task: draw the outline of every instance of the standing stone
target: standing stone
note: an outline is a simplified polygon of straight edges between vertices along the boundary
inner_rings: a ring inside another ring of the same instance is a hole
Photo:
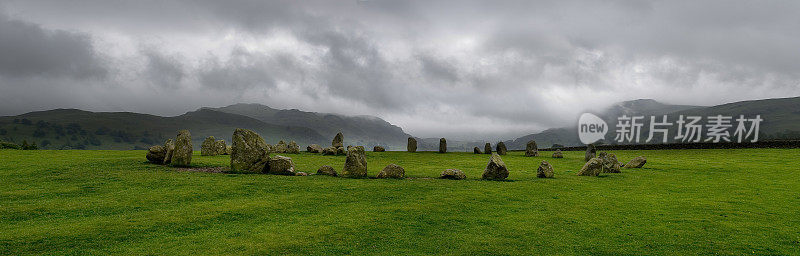
[[[275,145],[272,151],[272,152],[277,153],[285,153],[288,151],[288,147],[284,141],[282,140]]]
[[[593,158],[586,162],[585,164],[577,174],[579,176],[597,176],[602,172],[603,166],[603,160],[599,158]]]
[[[385,152],[385,148],[381,146],[374,146],[373,151],[374,152]]]
[[[176,138],[175,143],[175,148],[170,164],[172,166],[190,166],[192,156],[193,148],[191,140],[191,133],[187,130],[180,130]]]
[[[269,153],[275,153],[275,149],[272,145],[268,144],[266,144],[266,142],[264,147],[266,152]]]
[[[532,140],[527,143],[526,148],[525,156],[527,157],[531,157],[538,156],[538,148],[536,142],[533,140]]]
[[[485,143],[484,149],[484,153],[487,154],[491,154],[492,152],[492,148],[490,143]]]
[[[411,137],[408,138],[407,151],[410,152],[416,152],[417,148],[417,141],[415,138]]]
[[[347,151],[347,154],[345,164],[342,170],[341,176],[345,177],[358,178],[367,177],[367,164],[366,160],[365,153],[363,146],[356,146]]]
[[[445,138],[441,138],[439,144],[439,153],[446,153],[447,151],[447,143]]]
[[[337,177],[338,175],[338,174],[334,169],[334,168],[328,165],[322,165],[317,171],[317,175],[327,175]]]
[[[456,169],[447,169],[441,173],[439,178],[441,179],[445,179],[460,180],[466,179],[466,175],[460,170]]]
[[[476,154],[482,154],[481,150],[477,147],[477,146],[473,148],[473,153]]]
[[[494,153],[490,156],[489,162],[482,175],[482,179],[491,180],[503,180],[507,178],[509,174],[509,172],[501,158],[498,154]]]
[[[320,146],[316,144],[312,144],[308,146],[307,147],[307,152],[312,153],[321,153],[323,150],[324,149]]]
[[[343,134],[340,132],[336,134],[332,141],[332,146],[337,148],[339,147],[343,147]]]
[[[146,155],[147,160],[152,163],[161,164],[163,164],[166,153],[166,151],[163,146],[157,145],[155,146],[151,146],[148,151]]]
[[[322,154],[325,155],[336,155],[337,149],[338,148],[333,147],[330,147],[323,149]]]
[[[563,154],[560,149],[558,149],[553,153],[552,158],[563,158]]]
[[[615,154],[611,153],[607,153],[601,158],[603,161],[603,172],[606,173],[619,173],[621,172],[620,168],[620,164],[615,155]]]
[[[278,155],[274,157],[270,157],[268,162],[267,169],[268,169],[267,173],[271,174],[282,175],[286,175],[295,176],[295,166],[291,158],[283,156]]]
[[[201,156],[213,156],[217,154],[216,151],[216,141],[214,137],[210,136],[205,139],[201,145]]]
[[[542,161],[537,171],[537,177],[540,178],[553,178],[554,176],[554,170],[552,166],[546,161]]]
[[[269,159],[269,153],[266,144],[261,136],[251,130],[241,129],[236,129],[233,134],[232,138],[231,157],[230,156],[231,170],[235,172],[241,172],[260,173],[264,172]]]
[[[507,149],[504,143],[505,142],[498,142],[496,146],[496,150],[498,155],[506,155],[507,151]]]
[[[226,147],[226,155],[230,155],[232,152],[232,146],[228,145]]]
[[[337,147],[335,151],[336,155],[346,155],[347,151],[348,151],[350,150],[345,150],[345,148],[343,147]]]
[[[220,155],[226,155],[228,154],[227,150],[227,146],[224,140],[217,140],[215,143],[215,149],[217,154]]]
[[[173,140],[172,139],[168,139],[164,144],[165,152],[164,164],[170,164],[171,162],[171,160],[175,150],[175,144]]]
[[[589,162],[588,161],[596,157],[596,150],[594,145],[592,144],[588,144],[587,147],[584,160],[585,161]]]
[[[638,156],[630,161],[626,164],[623,166],[626,168],[641,168],[645,165],[647,161],[645,157],[641,156]]]
[[[377,178],[391,178],[400,179],[404,178],[405,173],[403,167],[393,164],[388,164],[377,176]]]
[[[290,143],[288,144],[286,153],[295,154],[299,154],[300,152],[300,150],[298,144],[297,145],[295,141],[290,141]]]

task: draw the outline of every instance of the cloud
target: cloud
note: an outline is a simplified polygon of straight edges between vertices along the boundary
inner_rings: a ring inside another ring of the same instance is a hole
[[[798,1],[751,2],[747,1],[402,1],[374,0],[346,1],[158,1],[77,1],[17,1],[4,4],[8,16],[0,20],[1,31],[0,49],[22,49],[10,55],[25,62],[0,62],[0,88],[33,84],[43,87],[91,88],[108,100],[89,104],[96,109],[115,109],[173,115],[202,106],[218,106],[240,102],[257,102],[280,108],[381,116],[417,136],[497,139],[518,136],[548,128],[573,124],[581,111],[601,108],[621,101],[648,97],[675,104],[711,105],[741,100],[800,95],[800,52],[795,49],[800,43],[800,17],[792,11],[800,8]],[[27,99],[13,111],[34,110],[45,102],[86,106],[86,99],[69,94],[37,96],[34,89],[14,89],[14,97]],[[2,32],[20,39],[33,38],[31,42],[12,40]],[[169,94],[183,95],[163,100]]]

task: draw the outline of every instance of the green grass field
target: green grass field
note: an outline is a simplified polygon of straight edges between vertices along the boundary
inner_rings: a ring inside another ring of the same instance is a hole
[[[647,156],[648,162],[644,169],[623,169],[623,173],[591,177],[574,176],[583,164],[583,152],[565,152],[565,158],[525,157],[518,151],[502,157],[511,172],[508,182],[479,180],[489,155],[390,152],[366,154],[371,177],[391,162],[405,167],[408,180],[347,179],[322,176],[285,176],[188,172],[146,163],[144,151],[0,151],[0,255],[41,254],[253,254],[453,254],[457,255],[568,254],[617,255],[665,254],[678,255],[800,255],[800,149],[746,149],[722,150],[613,151],[623,163],[637,155]],[[345,157],[304,154],[290,155],[300,171],[312,172],[325,163],[341,171]],[[202,157],[195,151],[194,166],[228,166],[229,156]],[[461,181],[430,179],[449,167],[464,170],[469,179]],[[557,169],[555,179],[536,179],[536,167],[545,159]]]

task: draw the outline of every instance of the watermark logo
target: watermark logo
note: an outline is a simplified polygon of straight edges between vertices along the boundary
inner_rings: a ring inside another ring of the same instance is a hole
[[[593,114],[589,113],[585,113],[580,116],[578,124],[578,132],[580,141],[585,144],[590,144],[605,138],[605,136],[609,129],[609,127],[607,123],[599,117]]]

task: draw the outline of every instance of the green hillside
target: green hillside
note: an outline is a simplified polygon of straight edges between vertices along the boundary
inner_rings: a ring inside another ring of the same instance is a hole
[[[187,113],[176,117],[166,117],[126,112],[93,112],[71,109],[58,109],[54,110],[33,112],[17,116],[0,117],[0,139],[11,142],[19,143],[26,141],[37,144],[42,149],[142,149],[154,144],[162,144],[166,139],[173,138],[179,129],[188,129],[192,133],[194,146],[198,148],[205,137],[212,136],[229,141],[234,128],[247,128],[258,132],[270,143],[276,143],[280,140],[294,140],[301,144],[314,143],[324,140],[322,136],[309,128],[272,125],[249,117],[205,109]]]

